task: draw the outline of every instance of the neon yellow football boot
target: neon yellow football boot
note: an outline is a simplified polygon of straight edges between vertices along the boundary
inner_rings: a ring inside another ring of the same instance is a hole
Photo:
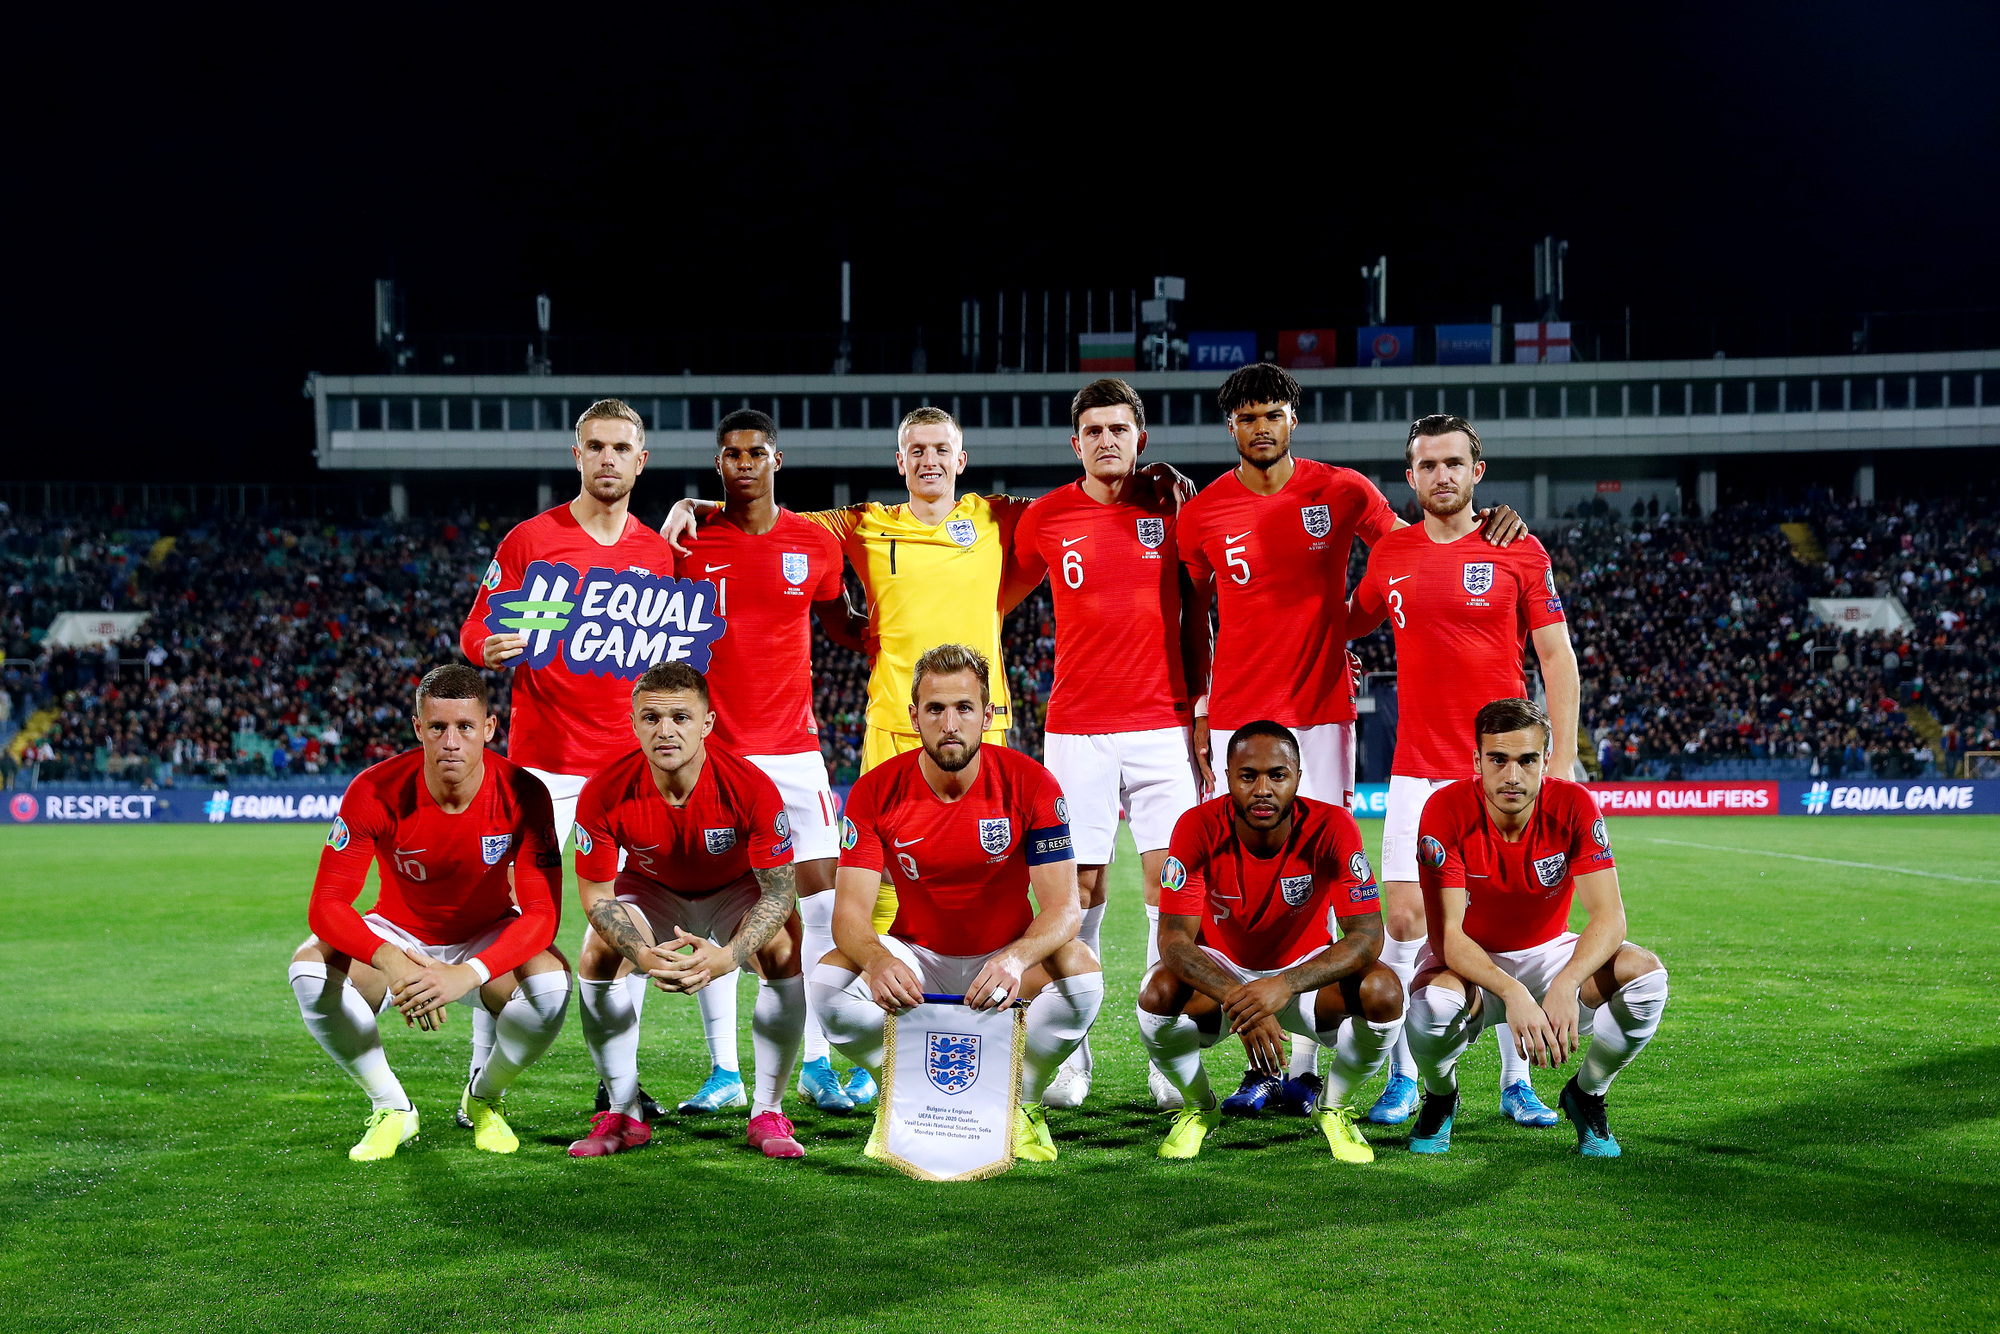
[[[1373,1150],[1355,1125],[1355,1115],[1352,1109],[1345,1106],[1328,1107],[1323,1104],[1313,1115],[1329,1144],[1333,1157],[1339,1161],[1358,1164],[1372,1162],[1376,1159]]]
[[[413,1109],[382,1108],[371,1112],[364,1135],[349,1151],[349,1158],[356,1161],[372,1161],[392,1158],[401,1146],[417,1138],[419,1130],[419,1114]]]
[[[1058,1151],[1047,1127],[1045,1109],[1039,1104],[1024,1104],[1019,1107],[1015,1123],[1015,1155],[1017,1159],[1040,1162],[1056,1161]]]
[[[519,1146],[518,1139],[502,1115],[500,1098],[484,1099],[470,1095],[469,1084],[461,1096],[460,1111],[471,1124],[475,1138],[475,1147],[486,1152],[508,1154],[515,1152]]]
[[[1207,1108],[1189,1105],[1176,1112],[1168,1134],[1158,1150],[1158,1157],[1166,1159],[1193,1159],[1201,1151],[1206,1135],[1220,1124],[1222,1113],[1219,1105]]]

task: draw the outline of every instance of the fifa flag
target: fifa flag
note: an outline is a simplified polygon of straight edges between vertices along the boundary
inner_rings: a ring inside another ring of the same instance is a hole
[[[1515,363],[1568,363],[1571,359],[1571,327],[1568,322],[1536,323],[1516,322],[1515,327]]]
[[[1078,333],[1079,365],[1081,370],[1090,372],[1131,371],[1136,369],[1134,334],[1130,331],[1120,332]]]
[[[1014,1165],[1014,1127],[1019,1094],[1025,1026],[1024,1007],[1017,1005],[998,1011],[970,1009],[957,997],[926,996],[926,1003],[887,1018],[881,1083],[882,1115],[867,1151],[918,1181],[973,1181],[1004,1173]]]

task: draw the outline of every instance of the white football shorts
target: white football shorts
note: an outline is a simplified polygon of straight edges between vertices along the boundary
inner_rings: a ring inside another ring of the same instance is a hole
[[[744,757],[773,780],[783,799],[792,835],[794,862],[836,858],[839,854],[836,809],[824,760],[818,750],[781,755],[753,755]]]
[[[1453,780],[1435,780],[1392,774],[1389,783],[1386,815],[1382,838],[1381,881],[1414,883],[1418,881],[1416,850],[1421,813],[1431,793]]]
[[[1573,957],[1579,937],[1576,933],[1566,931],[1546,942],[1523,950],[1507,952],[1487,950],[1488,955],[1503,972],[1523,984],[1539,1005],[1551,982]],[[1475,1040],[1484,1029],[1506,1022],[1506,1006],[1493,992],[1482,989],[1483,1007],[1478,1019],[1468,1026],[1467,1041]],[[1415,964],[1417,979],[1438,964],[1427,939],[1419,950]],[[1592,1032],[1593,1010],[1580,1004],[1579,1034],[1588,1035]]]
[[[924,993],[936,995],[962,995],[988,961],[997,951],[970,956],[951,956],[939,954],[907,941],[881,934],[878,938],[882,946],[912,969],[920,980]],[[873,997],[864,974],[856,972],[841,987],[851,994],[872,1001]]]
[[[1318,1031],[1313,1026],[1317,995],[1317,990],[1294,995],[1275,1016],[1287,1032],[1315,1039]],[[1245,968],[1213,947],[1201,945],[1201,949],[1222,968],[1242,983],[1272,977],[1324,951],[1329,946],[1321,946],[1291,963],[1278,968],[1263,970]],[[1214,1035],[1203,1031],[1202,1044],[1205,1048],[1217,1042],[1227,1033],[1226,1025],[1219,1025]]]
[[[1106,865],[1113,861],[1120,806],[1128,813],[1135,843],[1140,853],[1167,848],[1177,819],[1198,802],[1193,769],[1189,756],[1188,727],[1176,727],[1092,735],[1048,733],[1044,737],[1045,763],[1057,780],[1068,806],[1070,827],[1076,859],[1080,865]]]
[[[673,940],[675,927],[718,944],[728,943],[744,917],[760,898],[762,890],[753,876],[747,876],[736,883],[700,897],[685,896],[645,883],[643,888],[621,888],[616,901],[633,906],[646,918],[657,943]]]
[[[433,944],[422,941],[406,929],[387,918],[375,913],[367,913],[362,920],[376,935],[393,945],[418,952],[445,965],[464,964],[489,948],[518,916],[518,912],[513,912],[494,923],[468,941],[450,944]],[[478,1003],[479,988],[475,987],[454,1003],[470,1006]],[[393,1005],[393,998],[386,991],[380,1013],[386,1013]]]
[[[1356,764],[1353,721],[1290,728],[1300,741],[1302,774],[1297,795],[1353,810]],[[1226,757],[1233,730],[1227,732],[1211,727],[1211,767],[1220,790],[1227,791]]]

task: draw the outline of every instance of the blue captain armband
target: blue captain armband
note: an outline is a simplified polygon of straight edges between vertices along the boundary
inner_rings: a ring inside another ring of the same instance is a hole
[[[1031,866],[1066,860],[1073,860],[1072,839],[1067,823],[1029,830],[1025,848],[1026,863]]]

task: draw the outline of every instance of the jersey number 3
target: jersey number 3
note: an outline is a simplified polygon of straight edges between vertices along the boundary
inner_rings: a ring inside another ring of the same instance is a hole
[[[1391,589],[1388,594],[1387,599],[1395,626],[1400,629],[1405,627],[1406,623],[1405,613],[1403,607],[1403,596],[1400,590]]]

